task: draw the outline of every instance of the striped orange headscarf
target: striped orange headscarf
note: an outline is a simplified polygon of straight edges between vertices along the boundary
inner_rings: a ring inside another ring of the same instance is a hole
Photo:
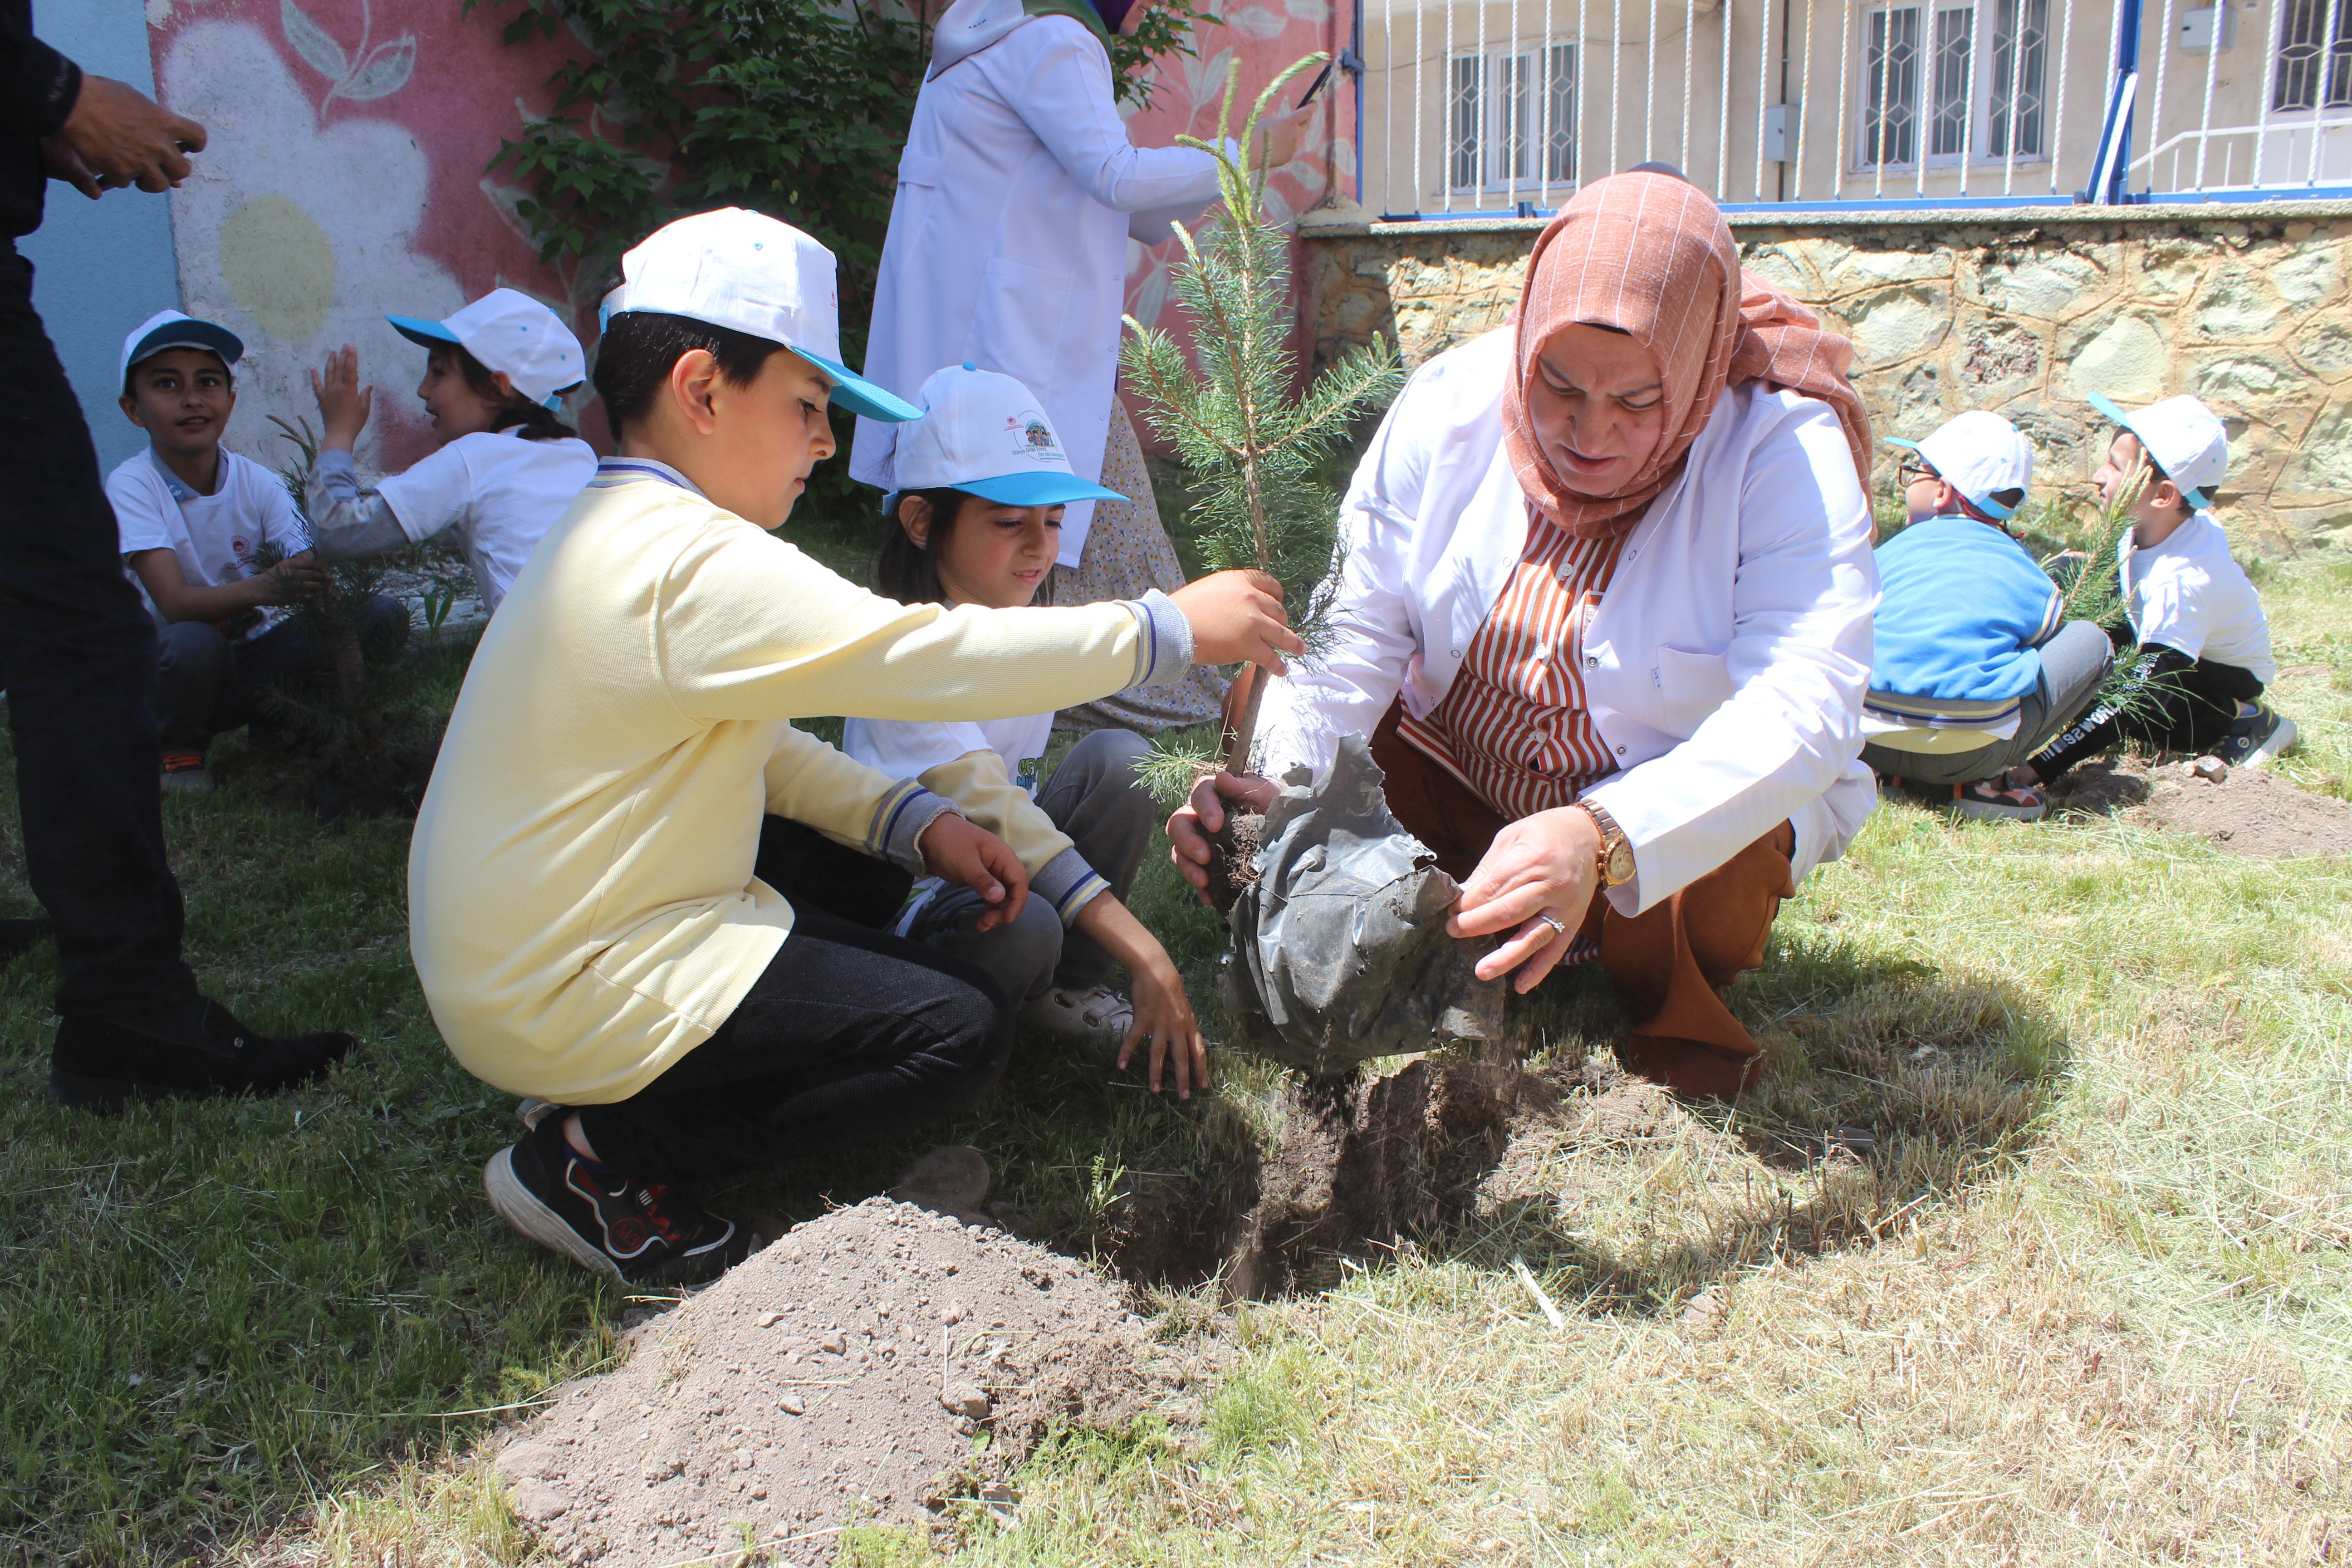
[[[1514,313],[1515,364],[1503,405],[1505,442],[1523,492],[1551,521],[1577,537],[1606,537],[1632,531],[1653,499],[1673,480],[1727,386],[1759,380],[1820,398],[1836,407],[1864,487],[1868,486],[1871,441],[1868,417],[1845,374],[1854,353],[1850,340],[1822,329],[1811,310],[1741,268],[1728,228],[1716,205],[1695,186],[1668,174],[1633,173],[1607,177],[1581,189],[1538,237],[1528,264],[1526,286]],[[1642,471],[1613,495],[1595,496],[1579,492],[1549,462],[1528,415],[1528,398],[1539,352],[1559,330],[1576,323],[1601,325],[1629,332],[1661,366],[1666,403],[1665,435]]]

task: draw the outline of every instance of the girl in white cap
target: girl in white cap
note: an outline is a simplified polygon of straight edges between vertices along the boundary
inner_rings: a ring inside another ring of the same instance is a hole
[[[443,447],[403,473],[386,477],[371,496],[362,491],[352,451],[372,414],[373,389],[361,386],[356,349],[345,344],[311,377],[325,429],[307,498],[320,557],[330,562],[379,554],[452,531],[467,554],[485,611],[495,611],[534,547],[595,473],[596,454],[559,415],[562,396],[585,380],[585,355],[576,337],[551,310],[517,290],[500,287],[441,321],[387,314],[394,329],[428,352],[425,371],[416,389]]]
[[[909,129],[877,277],[866,374],[904,397],[940,365],[965,360],[1016,378],[1040,400],[1079,479],[1123,487],[1135,500],[1073,500],[1064,519],[1057,557],[1064,605],[1128,597],[1181,585],[1181,569],[1153,504],[1136,434],[1114,391],[1131,242],[1167,242],[1174,218],[1191,223],[1217,194],[1216,160],[1201,149],[1133,146],[1119,110],[1109,47],[1115,34],[1134,34],[1153,0],[956,0],[935,23],[932,53]],[[1223,682],[1206,668],[1175,686],[1087,705],[1096,720],[1160,726],[1203,721],[1215,714]],[[870,417],[858,420],[850,477],[889,492],[903,487],[892,471],[896,427]],[[1278,169],[1297,157],[1309,109],[1265,119],[1253,154],[1262,168]]]
[[[1167,952],[1124,905],[1155,822],[1154,802],[1133,771],[1150,746],[1129,730],[1097,730],[1080,741],[1048,778],[1039,775],[1055,714],[974,721],[850,719],[842,749],[883,773],[918,781],[1009,842],[1029,872],[1032,896],[1016,920],[982,931],[988,905],[973,891],[930,878],[919,886],[893,929],[988,969],[1026,1024],[1063,1037],[1118,1038],[1122,1068],[1145,1039],[1155,1090],[1164,1058],[1172,1055],[1181,1092],[1206,1066],[1199,1024]],[[903,603],[1015,608],[1032,605],[1049,578],[1069,504],[1122,498],[1076,477],[1039,399],[1018,380],[966,364],[935,372],[919,390],[925,417],[906,426],[897,442],[898,490],[891,497],[877,572],[878,591]],[[1102,984],[1115,961],[1134,979],[1134,1003]]]

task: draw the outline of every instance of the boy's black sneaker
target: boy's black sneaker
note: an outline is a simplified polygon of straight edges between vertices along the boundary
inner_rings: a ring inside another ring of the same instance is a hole
[[[484,1185],[492,1206],[521,1234],[594,1271],[634,1283],[689,1285],[713,1279],[750,1254],[751,1234],[663,1184],[637,1182],[616,1171],[599,1173],[572,1150],[562,1130],[566,1117],[547,1116],[524,1139],[494,1155],[484,1167]]]
[[[2294,744],[2299,733],[2293,721],[2263,706],[2257,705],[2252,712],[2241,715],[2212,754],[2231,769],[2259,769]]]
[[[114,1112],[134,1099],[200,1098],[221,1094],[278,1092],[315,1079],[354,1047],[353,1037],[339,1031],[276,1038],[251,1030],[221,1005],[200,995],[189,1001],[135,1012],[69,1015],[61,1018],[53,1045],[48,1099],[57,1104]]]

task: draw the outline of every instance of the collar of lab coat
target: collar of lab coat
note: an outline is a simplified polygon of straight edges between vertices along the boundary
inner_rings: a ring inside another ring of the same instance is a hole
[[[1044,16],[1066,16],[1078,21],[1097,36],[1108,50],[1110,35],[1100,16],[1087,0],[956,0],[935,26],[931,63],[927,79],[935,79],[960,62],[988,48],[1027,22]]]

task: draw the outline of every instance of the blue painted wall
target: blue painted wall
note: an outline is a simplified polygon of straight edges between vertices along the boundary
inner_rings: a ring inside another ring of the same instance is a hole
[[[117,370],[122,339],[155,310],[182,307],[167,196],[117,189],[93,204],[65,184],[50,183],[43,226],[18,245],[36,268],[34,299],[91,425],[102,467],[109,468],[141,447],[144,439],[117,407]],[[35,0],[35,32],[89,72],[126,81],[152,96],[154,86],[143,0]]]

